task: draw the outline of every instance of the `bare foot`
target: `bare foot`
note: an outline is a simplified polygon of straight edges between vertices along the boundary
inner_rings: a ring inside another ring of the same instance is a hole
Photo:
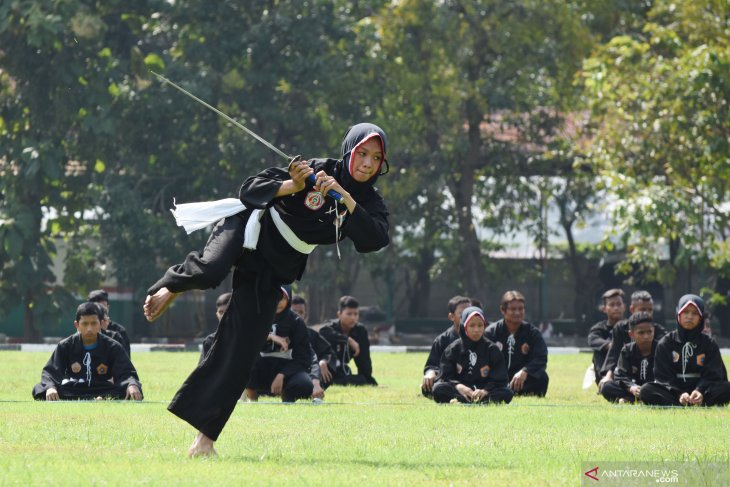
[[[620,398],[618,402],[620,404],[625,404],[629,402],[624,398]]]
[[[144,315],[149,322],[155,321],[158,318],[164,313],[177,296],[180,293],[174,293],[170,291],[164,286],[153,295],[148,295],[143,306]]]
[[[189,458],[200,457],[213,457],[218,455],[214,448],[214,444],[215,442],[202,433],[200,431],[188,451]]]
[[[243,402],[257,402],[258,400],[258,394],[253,390],[254,389],[246,388],[240,399]]]

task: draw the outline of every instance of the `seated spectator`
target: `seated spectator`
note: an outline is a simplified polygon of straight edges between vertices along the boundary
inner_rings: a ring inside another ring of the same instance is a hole
[[[110,317],[105,330],[109,330],[118,333],[120,336],[120,343],[131,358],[131,346],[129,337],[126,328],[120,324],[112,321]],[[94,302],[100,304],[106,311],[109,316],[110,306],[108,298],[108,294],[105,290],[101,289],[99,290],[95,290],[89,293],[88,300],[90,302]]]
[[[508,291],[502,296],[500,307],[503,319],[488,326],[485,336],[499,347],[506,361],[509,379],[509,386],[515,395],[530,395],[545,396],[548,387],[549,378],[546,372],[547,360],[547,347],[540,331],[533,325],[525,321],[525,297],[517,291]]]
[[[595,381],[597,385],[602,377],[601,371],[611,344],[611,333],[616,324],[624,318],[625,308],[624,298],[625,294],[621,289],[616,288],[607,290],[601,297],[602,303],[600,308],[601,312],[606,314],[607,319],[594,324],[591,328],[588,335],[588,345],[593,351],[593,369],[595,376]]]
[[[435,338],[425,364],[421,388],[422,394],[427,397],[431,396],[434,383],[440,373],[440,364],[443,353],[449,345],[458,340],[460,336],[460,327],[461,314],[463,310],[472,305],[470,298],[462,296],[453,296],[448,303],[448,312],[447,317],[451,324],[449,328]]]
[[[370,354],[370,344],[367,329],[362,325],[358,323],[359,315],[359,303],[353,296],[342,296],[339,301],[339,307],[336,320],[331,321],[320,329],[320,333],[332,346],[335,352],[335,359],[334,368],[332,368],[333,378],[332,383],[340,385],[370,385],[377,386],[377,382],[372,375],[372,364]],[[350,359],[354,359],[358,374],[353,374],[349,366]]]
[[[216,300],[216,317],[219,322],[222,318],[229,305],[231,299],[232,293],[228,292],[226,293],[220,294]],[[208,353],[213,344],[215,336],[215,331],[204,338],[201,349],[201,354],[198,362],[201,363]]]
[[[436,402],[443,403],[450,402],[473,403],[510,403],[514,394],[507,386],[508,382],[507,371],[503,356],[496,345],[484,337],[486,320],[480,308],[471,306],[464,309],[461,315],[460,338],[447,347],[441,358],[439,380],[433,385],[433,397]]]
[[[118,342],[101,334],[102,307],[94,303],[86,302],[78,306],[74,323],[77,333],[59,342],[51,357],[43,369],[40,383],[33,388],[33,396],[36,400],[85,399],[127,399],[142,400],[143,396],[136,372],[127,354]]]
[[[615,325],[611,331],[611,341],[606,358],[600,372],[602,378],[599,382],[598,386],[600,391],[605,383],[613,379],[619,355],[624,345],[630,342],[628,320],[622,320]],[[632,293],[629,310],[631,315],[638,312],[646,312],[653,315],[653,298],[649,292],[641,290]],[[654,323],[655,330],[654,337],[659,341],[667,332],[665,328],[658,323]]]
[[[705,315],[705,303],[699,296],[688,294],[680,298],[676,311],[678,329],[669,333],[660,340],[656,348],[654,367],[655,381],[644,384],[641,388],[640,397],[644,404],[670,406],[689,406],[693,405],[720,406],[730,403],[730,386],[717,342],[702,332]]]
[[[300,316],[303,321],[307,324],[307,304],[305,298],[296,294],[292,299],[291,310]]]
[[[282,296],[277,306],[274,324],[258,360],[254,366],[244,394],[250,401],[256,401],[260,395],[281,396],[284,403],[312,397],[314,387],[310,374],[312,367],[312,351],[306,326],[301,318],[290,309],[291,286],[282,286]]]
[[[632,315],[628,318],[629,331],[631,342],[624,345],[619,358],[615,378],[605,383],[600,392],[608,401],[623,403],[634,403],[639,397],[641,386],[646,383],[654,380],[653,370],[654,364],[654,357],[657,341],[654,337],[654,325],[652,315],[645,312],[639,312]]]

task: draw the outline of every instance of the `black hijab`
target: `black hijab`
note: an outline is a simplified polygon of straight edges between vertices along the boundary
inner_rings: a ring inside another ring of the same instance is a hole
[[[678,335],[683,342],[694,342],[700,335],[704,329],[705,311],[705,304],[702,298],[693,294],[686,294],[680,298],[676,310],[676,317],[678,325]],[[701,317],[701,323],[692,330],[687,330],[682,327],[679,321],[679,315],[689,306],[695,306],[699,312]]]
[[[344,136],[341,149],[341,158],[337,163],[335,169],[335,177],[345,190],[351,193],[357,193],[374,185],[379,175],[387,173],[389,168],[387,160],[387,137],[384,131],[376,125],[368,123],[359,123],[350,127]],[[356,148],[360,145],[374,137],[379,139],[383,154],[383,160],[380,166],[373,176],[368,181],[362,182],[357,181],[352,177],[351,166],[351,155]],[[380,173],[384,162],[386,168],[385,172]]]

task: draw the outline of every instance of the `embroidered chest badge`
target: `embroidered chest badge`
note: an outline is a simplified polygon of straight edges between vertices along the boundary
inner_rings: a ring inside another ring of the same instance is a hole
[[[672,353],[672,360],[674,363],[678,363],[680,358],[680,356],[678,352],[674,351]]]
[[[79,362],[75,362],[71,365],[71,369],[73,373],[79,373],[81,370],[81,365]]]
[[[704,366],[705,360],[705,354],[701,354],[696,357],[698,367],[699,366]]]
[[[306,196],[304,202],[305,206],[311,210],[315,211],[321,208],[325,204],[325,199],[321,192],[314,191],[310,191]]]
[[[502,351],[503,349],[503,343],[501,342],[497,342],[495,343],[499,350]]]
[[[108,366],[102,363],[96,369],[97,373],[100,375],[106,375],[108,371]]]
[[[530,348],[528,344],[529,343],[524,343],[521,347],[521,351],[523,355],[527,355],[529,352]]]
[[[480,369],[481,377],[485,378],[488,376],[490,369],[489,365],[485,365]]]

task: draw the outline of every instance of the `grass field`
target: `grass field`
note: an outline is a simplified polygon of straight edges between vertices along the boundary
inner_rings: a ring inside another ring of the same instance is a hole
[[[143,383],[145,402],[32,402],[31,393],[49,353],[0,352],[0,485],[126,485],[177,486],[262,485],[580,485],[585,461],[687,461],[701,463],[730,461],[730,408],[660,409],[609,404],[592,390],[581,390],[582,376],[591,359],[588,354],[551,356],[549,361],[550,387],[546,398],[517,398],[508,406],[437,405],[421,396],[418,385],[426,354],[373,354],[374,374],[381,384],[378,388],[329,388],[324,404],[298,403],[290,406],[274,402],[238,405],[216,446],[219,458],[188,460],[185,455],[195,430],[166,411],[166,404],[197,361],[195,353],[137,353],[133,358]]]

